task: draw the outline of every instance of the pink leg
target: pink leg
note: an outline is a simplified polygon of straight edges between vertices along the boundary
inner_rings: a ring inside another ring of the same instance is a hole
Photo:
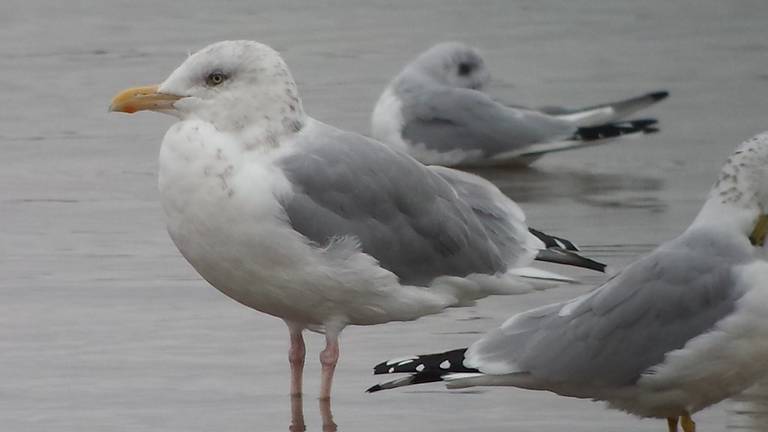
[[[326,328],[326,347],[320,354],[320,359],[322,367],[321,378],[320,400],[330,399],[331,389],[333,377],[336,366],[339,356],[339,345],[338,338],[339,332]]]
[[[290,334],[290,338],[289,361],[291,369],[291,378],[290,391],[291,396],[301,396],[302,392],[302,387],[303,371],[305,360],[305,346],[302,331],[303,333],[303,328],[288,323]]]

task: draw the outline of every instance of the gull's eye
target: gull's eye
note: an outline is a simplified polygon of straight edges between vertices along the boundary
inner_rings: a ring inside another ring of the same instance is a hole
[[[458,65],[458,71],[459,75],[464,76],[468,75],[470,74],[472,70],[472,65],[469,63],[463,62]]]
[[[219,71],[217,71],[210,73],[206,78],[206,84],[209,86],[215,86],[219,85],[225,81],[228,77],[223,73]]]

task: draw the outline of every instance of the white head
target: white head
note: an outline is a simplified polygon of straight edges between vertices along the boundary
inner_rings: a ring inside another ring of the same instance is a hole
[[[404,73],[415,73],[427,77],[440,84],[452,87],[481,90],[490,80],[490,74],[487,69],[484,61],[476,49],[459,42],[445,42],[436,45],[421,54],[404,69]]]
[[[768,213],[768,132],[763,132],[740,144],[724,164],[718,177],[710,192],[706,203],[693,225],[702,224],[711,224],[736,226],[739,230],[748,235],[753,234],[758,218]]]
[[[288,133],[298,131],[303,125],[305,117],[297,87],[285,62],[275,50],[263,44],[251,41],[225,41],[212,44],[191,55],[160,85],[128,89],[114,98],[111,107],[113,111],[132,112],[143,110],[152,110],[170,114],[183,119],[195,118],[209,122],[222,131],[238,133],[249,127],[264,127],[275,129],[270,133]]]

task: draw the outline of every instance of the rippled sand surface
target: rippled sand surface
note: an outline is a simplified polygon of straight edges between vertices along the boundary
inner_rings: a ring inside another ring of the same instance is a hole
[[[768,127],[766,104],[768,97],[768,4],[761,0],[611,1],[440,1],[302,2],[232,0],[227,2],[81,1],[75,2],[6,0],[0,4],[0,162],[0,429],[10,431],[272,431],[288,429],[292,408],[288,397],[287,332],[282,322],[242,307],[205,284],[177,253],[167,236],[155,186],[157,145],[172,119],[145,113],[132,118],[105,112],[112,93],[129,85],[159,82],[191,51],[218,39],[243,38],[263,41],[281,49],[299,82],[307,110],[322,121],[367,133],[369,113],[379,92],[406,60],[437,41],[462,40],[481,47],[498,81],[494,87],[505,99],[522,104],[592,104],[661,88],[671,90],[672,98],[647,113],[662,119],[662,133],[612,146],[548,156],[527,171],[482,171],[525,208],[532,225],[574,239],[591,255],[617,268],[685,228],[695,214],[721,162],[738,142]],[[587,284],[516,297],[486,299],[475,308],[456,310],[412,323],[346,330],[332,407],[319,407],[314,395],[318,390],[320,337],[310,335],[304,411],[308,431],[322,430],[321,411],[331,408],[339,431],[572,431],[662,431],[663,422],[636,419],[589,402],[512,389],[448,392],[438,385],[367,395],[361,392],[375,381],[370,366],[391,356],[463,346],[516,311],[585,292]],[[702,431],[718,431],[742,418],[743,408],[728,414],[724,403],[696,416]],[[598,275],[573,272],[588,284],[601,281]]]

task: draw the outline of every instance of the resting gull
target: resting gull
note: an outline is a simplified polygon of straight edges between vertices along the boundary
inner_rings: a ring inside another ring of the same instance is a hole
[[[486,180],[447,168],[424,166],[406,154],[359,135],[334,128],[305,115],[294,79],[279,54],[268,46],[250,41],[225,41],[208,46],[188,58],[161,85],[128,89],[114,97],[110,110],[131,113],[145,109],[171,114],[179,118],[163,138],[159,159],[159,188],[170,235],[181,253],[209,283],[238,302],[286,321],[290,333],[291,394],[301,394],[304,351],[303,329],[325,332],[326,346],[320,356],[322,365],[321,398],[328,398],[339,351],[338,336],[346,325],[370,325],[400,320],[412,320],[454,306],[462,306],[486,295],[517,293],[568,279],[526,267],[536,258],[600,270],[603,265],[577,255],[571,243],[527,228],[522,210]]]
[[[482,90],[491,78],[483,59],[475,49],[459,42],[446,42],[434,46],[420,55],[397,75],[380,96],[372,114],[372,135],[376,139],[407,152],[424,163],[451,166],[527,165],[547,153],[601,144],[622,137],[655,132],[656,119],[623,120],[628,116],[667,97],[667,91],[660,91],[617,102],[577,109],[550,107],[535,109],[505,105],[493,99]]]
[[[676,431],[679,419],[685,432],[696,430],[691,414],[744,390],[768,372],[768,267],[764,243],[768,224],[768,131],[741,144],[725,164],[700,213],[684,233],[641,258],[600,287],[574,300],[554,304],[517,314],[467,348],[376,365],[375,374],[406,372],[413,375],[373,387],[369,391],[443,380],[449,387],[508,386],[550,391],[566,396],[607,401],[609,406],[643,417],[667,418],[670,431]]]

